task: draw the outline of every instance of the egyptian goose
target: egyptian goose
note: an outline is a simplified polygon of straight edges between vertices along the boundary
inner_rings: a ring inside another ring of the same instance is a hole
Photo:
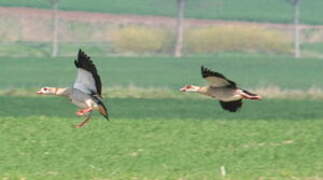
[[[96,67],[93,63],[89,56],[87,56],[80,48],[78,55],[77,60],[74,61],[76,68],[78,69],[76,79],[72,87],[63,88],[51,87],[44,87],[37,91],[37,94],[44,95],[52,95],[61,96],[69,98],[71,102],[82,109],[76,112],[76,115],[81,116],[86,116],[86,119],[79,124],[74,127],[79,128],[84,126],[90,119],[92,110],[96,110],[108,120],[109,120],[108,116],[108,112],[102,100],[101,92],[102,88],[100,76],[98,75]]]
[[[223,75],[220,73],[212,71],[202,66],[201,67],[201,71],[202,77],[208,81],[209,85],[207,86],[202,87],[191,85],[187,85],[180,89],[180,91],[185,92],[196,92],[204,95],[209,96],[220,101],[220,105],[221,105],[223,109],[232,112],[236,112],[242,105],[242,99],[259,100],[263,98],[260,96],[243,89],[238,88],[235,82],[232,81],[228,79]]]

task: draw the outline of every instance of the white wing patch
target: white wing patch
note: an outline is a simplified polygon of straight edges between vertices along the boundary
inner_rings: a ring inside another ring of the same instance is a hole
[[[87,71],[80,68],[78,68],[77,76],[75,81],[73,85],[73,89],[74,88],[78,89],[85,93],[90,94],[94,92],[95,93],[97,93],[97,90],[95,85],[95,81],[91,73]]]
[[[212,76],[205,78],[209,83],[210,86],[215,87],[224,87],[230,85],[230,84],[231,83],[226,80],[222,78],[213,76]]]

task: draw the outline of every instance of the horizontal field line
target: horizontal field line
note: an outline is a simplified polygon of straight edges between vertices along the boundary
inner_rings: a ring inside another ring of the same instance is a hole
[[[106,88],[103,92],[103,96],[107,98],[145,98],[160,99],[165,98],[188,99],[202,99],[209,98],[204,96],[195,94],[186,93],[182,93],[178,90],[167,88],[145,88],[132,86],[124,87],[120,86],[116,86],[111,88]],[[277,86],[269,86],[265,87],[250,89],[249,90],[264,97],[266,99],[323,99],[323,89],[314,87],[307,89],[303,90],[299,89],[283,89]],[[38,89],[4,89],[0,90],[0,96],[28,96],[26,97],[35,96],[39,96],[35,93]]]

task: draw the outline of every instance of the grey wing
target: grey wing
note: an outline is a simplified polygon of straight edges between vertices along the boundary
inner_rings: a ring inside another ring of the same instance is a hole
[[[210,85],[210,86],[215,87],[231,87],[235,88],[236,87],[236,83],[228,79],[223,75],[220,73],[212,71],[208,69],[203,66],[201,66],[201,71],[202,77],[208,81]]]
[[[96,67],[90,57],[81,50],[79,50],[78,56],[77,60],[74,61],[75,65],[78,69],[76,80],[73,86],[75,88],[79,89],[84,92],[92,95],[96,94],[100,96],[101,96],[101,92],[102,88],[101,80],[96,68]]]
[[[85,93],[90,94],[95,94],[97,93],[96,84],[95,86],[95,81],[92,74],[89,72],[80,68],[78,68],[76,79],[73,85],[73,89],[74,88],[78,89]]]

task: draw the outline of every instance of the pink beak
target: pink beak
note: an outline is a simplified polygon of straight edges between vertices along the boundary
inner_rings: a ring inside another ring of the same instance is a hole
[[[42,91],[37,91],[36,94],[43,94]]]

